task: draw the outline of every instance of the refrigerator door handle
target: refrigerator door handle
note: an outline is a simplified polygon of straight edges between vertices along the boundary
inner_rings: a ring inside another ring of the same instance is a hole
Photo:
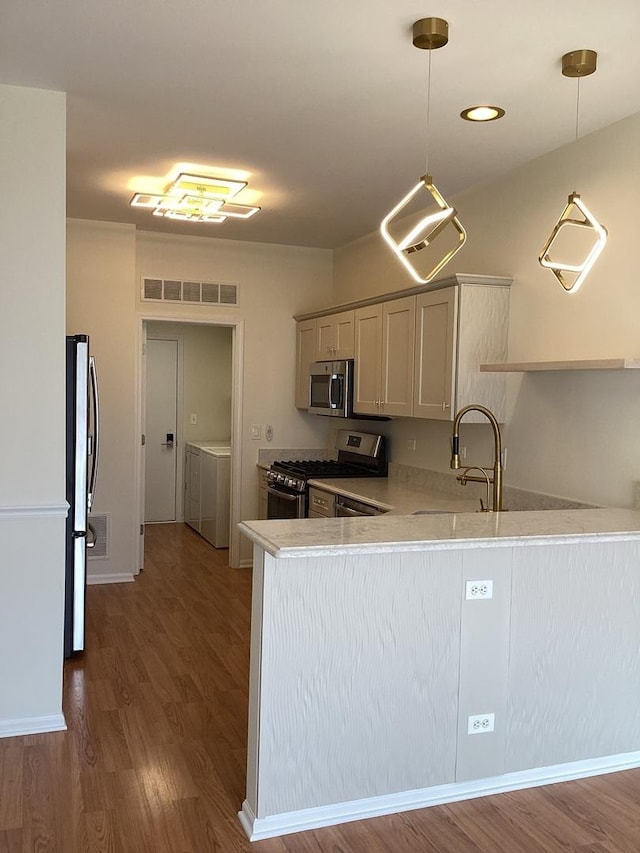
[[[90,356],[89,361],[90,390],[93,412],[93,427],[92,458],[91,469],[89,481],[87,502],[89,512],[92,507],[97,477],[99,446],[99,399],[96,368],[94,356]],[[93,547],[93,545],[88,545],[88,547]]]

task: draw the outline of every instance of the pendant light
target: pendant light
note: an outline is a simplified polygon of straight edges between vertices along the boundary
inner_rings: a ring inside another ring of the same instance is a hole
[[[427,117],[426,124],[426,166],[425,173],[418,182],[382,220],[380,230],[385,241],[415,281],[419,283],[428,283],[454,257],[466,240],[466,231],[458,219],[456,210],[448,204],[436,187],[429,172],[429,147],[431,80],[431,52],[446,45],[448,41],[448,22],[439,18],[425,18],[415,22],[413,26],[413,46],[428,51]],[[457,234],[457,242],[435,262],[419,253],[431,245],[449,225]],[[430,206],[421,213],[417,221],[412,218],[412,224],[402,237],[392,235],[388,226],[397,224],[402,217],[410,214],[409,207],[425,191],[428,197],[424,200]]]
[[[553,229],[539,256],[539,261],[542,266],[551,270],[558,281],[567,293],[577,292],[606,244],[607,232],[591,212],[575,189],[568,197],[568,202]],[[576,50],[562,56],[562,75],[577,79],[576,118],[575,138],[577,143],[579,127],[580,78],[594,74],[597,66],[597,52],[590,50]],[[591,244],[582,262],[572,263],[553,259],[551,255],[552,250],[559,236],[563,238],[570,236],[569,229],[579,229],[574,234]]]

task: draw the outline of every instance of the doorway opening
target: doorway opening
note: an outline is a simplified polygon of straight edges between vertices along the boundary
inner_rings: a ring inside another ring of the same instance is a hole
[[[231,445],[229,517],[229,566],[240,566],[240,538],[236,525],[241,517],[241,435],[243,320],[235,318],[196,320],[192,317],[181,318],[146,315],[139,318],[138,417],[141,439],[138,449],[138,501],[140,544],[138,555],[138,572],[144,565],[144,522],[181,521],[185,518],[184,494],[185,443],[195,442]]]

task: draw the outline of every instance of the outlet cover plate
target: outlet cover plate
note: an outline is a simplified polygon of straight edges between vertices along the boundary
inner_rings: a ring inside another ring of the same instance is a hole
[[[492,599],[493,595],[493,581],[489,579],[484,580],[470,580],[466,581],[465,590],[465,596],[466,600],[485,600]]]
[[[495,725],[495,713],[486,713],[488,714],[472,715],[468,716],[468,735],[493,732]]]

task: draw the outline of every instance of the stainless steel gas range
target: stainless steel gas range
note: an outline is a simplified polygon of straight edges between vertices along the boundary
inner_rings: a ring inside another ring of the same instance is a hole
[[[268,511],[268,519],[291,519],[308,517],[308,480],[320,478],[363,477],[374,476],[387,476],[387,456],[384,436],[347,430],[337,430],[334,448],[337,452],[337,460],[303,460],[299,461],[285,460],[274,462],[267,473]]]

